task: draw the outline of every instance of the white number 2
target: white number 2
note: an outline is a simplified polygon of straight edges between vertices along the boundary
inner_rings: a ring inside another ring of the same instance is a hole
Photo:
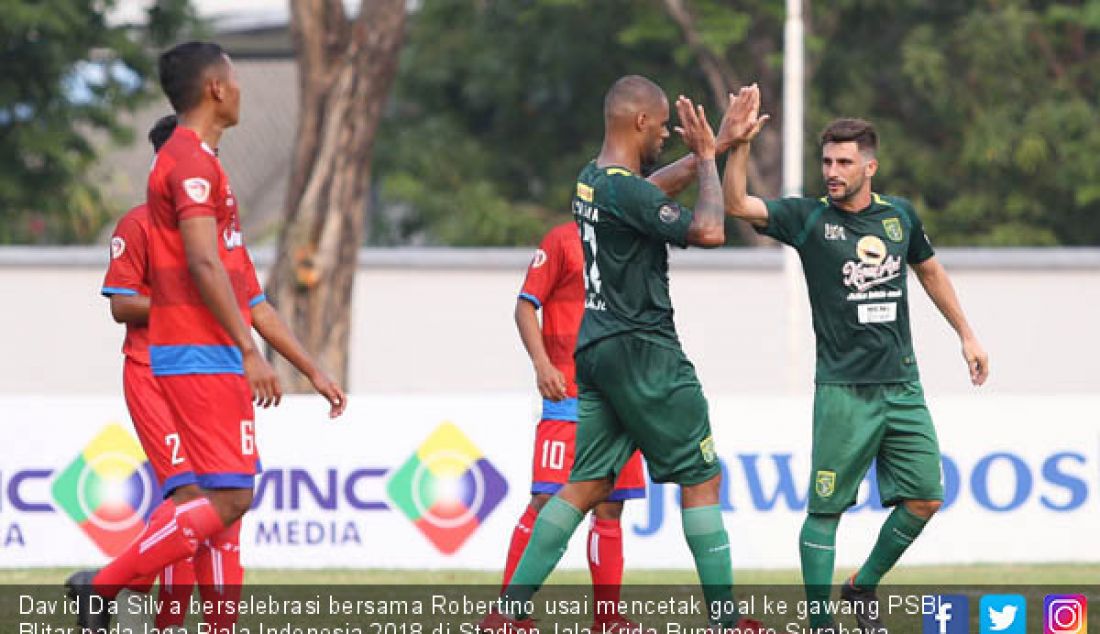
[[[253,455],[255,451],[254,421],[250,420],[241,420],[241,449],[242,455]]]
[[[179,433],[172,433],[165,436],[165,442],[171,449],[171,463],[173,466],[183,464],[185,460],[179,455],[181,443]]]

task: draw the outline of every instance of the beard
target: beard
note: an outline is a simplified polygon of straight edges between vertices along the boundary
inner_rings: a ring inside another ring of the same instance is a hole
[[[657,146],[651,148],[642,155],[640,162],[641,175],[646,178],[658,169],[661,147]]]
[[[839,196],[830,196],[835,202],[846,202],[853,198],[863,187],[864,181],[865,179],[861,177],[857,180],[844,186],[844,193]]]

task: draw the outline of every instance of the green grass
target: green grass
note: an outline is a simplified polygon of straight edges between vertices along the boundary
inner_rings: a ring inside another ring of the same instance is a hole
[[[1100,563],[1088,564],[1055,563],[1051,564],[991,564],[948,566],[914,566],[900,567],[889,574],[885,582],[893,584],[1078,584],[1096,585],[1100,578]],[[246,584],[274,584],[306,585],[321,584],[428,584],[451,585],[480,584],[492,585],[499,582],[500,573],[496,571],[438,570],[321,569],[316,570],[252,569],[247,571]],[[59,583],[67,577],[72,569],[38,569],[0,570],[0,584],[46,585]],[[691,584],[696,582],[695,572],[691,570],[626,570],[625,584]],[[801,579],[797,570],[735,570],[735,583],[748,585],[799,584]],[[549,583],[570,584],[589,584],[588,570],[559,570],[550,578]],[[837,576],[838,583],[846,572],[840,571]]]

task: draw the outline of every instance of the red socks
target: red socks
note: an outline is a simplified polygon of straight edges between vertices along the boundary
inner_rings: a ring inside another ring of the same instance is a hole
[[[236,602],[240,599],[244,573],[241,563],[239,538],[242,521],[238,520],[230,526],[209,538],[194,558],[195,576],[199,585],[199,593],[204,603],[213,602],[218,606],[222,602]],[[205,616],[204,621],[212,627],[211,631],[218,632],[231,630],[238,617],[236,610],[215,610]]]
[[[531,537],[531,532],[538,515],[538,511],[534,507],[529,505],[515,527],[509,547],[502,583],[502,592],[507,588]]]
[[[114,598],[122,587],[156,573],[169,564],[193,555],[202,540],[224,529],[220,517],[206,498],[197,498],[177,507],[171,500],[165,500],[161,506],[169,509],[158,508],[150,517],[150,521],[145,530],[127,549],[99,572],[92,581],[97,593],[107,598]]]
[[[190,609],[190,599],[193,592],[195,581],[195,574],[193,558],[188,558],[176,562],[164,568],[160,576],[160,584],[155,625],[158,630],[163,630],[170,627],[183,625]]]
[[[598,621],[618,613],[617,606],[620,599],[624,564],[621,524],[619,520],[600,519],[593,517],[587,543],[587,550],[589,566],[593,583],[593,594],[596,607],[593,611]]]

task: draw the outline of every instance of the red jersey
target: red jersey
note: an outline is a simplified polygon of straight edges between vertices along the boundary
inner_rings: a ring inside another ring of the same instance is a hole
[[[204,303],[189,270],[179,227],[179,221],[200,216],[214,217],[217,224],[219,257],[228,275],[243,318],[250,325],[250,308],[264,299],[252,262],[244,246],[235,198],[215,152],[201,140],[193,130],[181,126],[177,128],[158,153],[148,180],[147,203],[151,220],[149,270],[151,297],[149,349],[153,374],[160,376],[191,374],[243,374],[241,352]]]
[[[110,244],[110,260],[101,290],[102,296],[149,296],[147,272],[148,254],[149,214],[146,205],[142,204],[130,209],[117,223]],[[126,357],[142,365],[149,365],[148,338],[148,327],[126,324],[126,335],[123,345],[123,352]]]
[[[571,221],[551,229],[543,239],[531,262],[519,297],[530,302],[542,310],[542,337],[548,356],[553,364],[566,377],[568,398],[559,402],[544,400],[543,419],[577,421],[577,392],[574,355],[579,329],[584,313],[585,288],[583,279],[584,257],[578,227]]]

